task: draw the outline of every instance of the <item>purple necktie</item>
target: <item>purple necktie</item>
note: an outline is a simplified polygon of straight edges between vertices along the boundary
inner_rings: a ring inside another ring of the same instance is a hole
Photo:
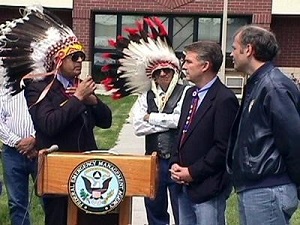
[[[188,131],[189,127],[192,122],[194,118],[194,116],[197,110],[199,101],[199,97],[198,92],[199,94],[199,88],[192,93],[192,97],[193,96],[191,104],[186,121],[184,125],[184,128],[182,133],[180,145],[182,144],[185,139],[187,131]]]

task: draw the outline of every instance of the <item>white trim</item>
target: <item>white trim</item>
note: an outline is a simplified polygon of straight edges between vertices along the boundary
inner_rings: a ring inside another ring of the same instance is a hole
[[[73,0],[59,0],[61,1],[53,0],[1,0],[1,5],[10,6],[22,6],[37,5],[37,4],[41,5],[45,7],[54,8],[59,8],[72,9],[73,7]]]

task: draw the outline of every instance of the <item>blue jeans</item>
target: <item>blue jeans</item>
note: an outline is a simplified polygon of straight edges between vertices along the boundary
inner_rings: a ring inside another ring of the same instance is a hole
[[[37,165],[37,160],[30,160],[25,156],[21,154],[14,148],[4,145],[3,146],[2,157],[3,173],[4,183],[6,187],[8,198],[8,203],[10,216],[12,225],[30,225],[30,221],[28,209],[29,195],[29,176],[31,175],[34,181],[36,177]]]
[[[179,195],[179,224],[182,225],[225,225],[225,217],[226,201],[231,193],[232,187],[230,186],[228,187],[221,193],[216,197],[208,201],[198,204],[191,201],[187,194],[186,186],[183,186],[182,191]]]
[[[159,158],[159,181],[157,193],[155,199],[145,198],[144,199],[147,216],[148,224],[151,225],[165,225],[170,223],[170,216],[167,210],[168,208],[168,199],[167,190],[169,190],[170,195],[170,199],[173,213],[175,224],[178,224],[178,193],[180,189],[180,185],[176,184],[175,182],[171,180],[171,175],[169,171],[169,160],[165,159]]]
[[[248,190],[238,193],[238,198],[240,218],[240,223],[243,225],[285,225],[289,224],[289,221],[294,212],[296,211],[298,203],[297,194],[296,188],[294,184],[287,184],[268,188],[261,188]]]

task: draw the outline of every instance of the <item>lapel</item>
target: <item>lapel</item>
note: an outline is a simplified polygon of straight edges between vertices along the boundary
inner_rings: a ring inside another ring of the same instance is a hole
[[[216,96],[221,83],[218,77],[216,80],[210,88],[205,96],[198,109],[190,126],[186,134],[186,136],[185,140],[182,144],[182,146],[187,139],[188,139],[192,132],[198,125],[201,121],[201,120],[205,119],[205,115],[207,112],[212,106],[214,100]],[[197,88],[193,88],[193,89],[190,93],[187,99],[187,102],[189,102],[186,107],[190,107],[191,102],[192,98],[192,91]],[[185,109],[183,117],[184,119],[183,125],[185,122],[188,114],[188,110],[186,110]],[[183,126],[181,126],[180,133],[181,134],[182,134]]]
[[[55,79],[55,80],[52,87],[52,91],[56,94],[61,95],[61,93],[65,93],[65,90],[63,85],[59,80]]]
[[[59,80],[55,79],[51,88],[50,91],[52,95],[52,101],[56,103],[56,104],[60,104],[60,106],[64,105],[69,97],[65,94],[65,90],[63,86]]]

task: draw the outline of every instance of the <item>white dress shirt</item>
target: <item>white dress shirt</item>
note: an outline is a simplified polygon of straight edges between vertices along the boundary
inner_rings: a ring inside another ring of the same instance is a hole
[[[197,107],[197,110],[200,104],[201,104],[207,93],[210,87],[213,85],[217,78],[217,76],[214,78],[204,86],[200,89],[198,95],[199,99]]]
[[[15,147],[15,146],[22,138],[26,138],[31,136],[35,137],[35,132],[33,124],[28,109],[24,95],[23,91],[15,96],[11,96],[6,94],[4,94],[4,90],[0,90],[0,140],[5,144],[11,147]]]
[[[167,131],[171,128],[177,128],[180,115],[181,111],[182,104],[185,94],[187,90],[191,86],[186,86],[181,97],[181,98],[174,109],[172,114],[151,112],[149,117],[149,121],[144,121],[144,117],[147,113],[147,92],[142,94],[138,99],[134,106],[132,111],[133,115],[133,127],[136,135],[141,136],[159,132]],[[154,102],[157,104],[157,101]],[[161,91],[163,90],[158,90]]]

